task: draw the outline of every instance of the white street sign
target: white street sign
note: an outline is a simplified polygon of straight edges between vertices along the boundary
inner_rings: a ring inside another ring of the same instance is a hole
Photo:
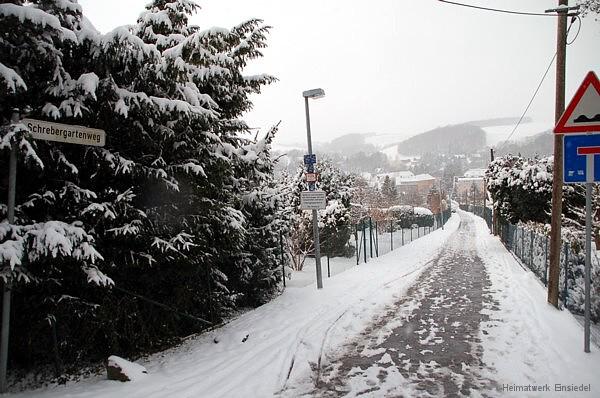
[[[326,195],[324,191],[320,190],[321,191],[301,191],[301,203],[300,208],[303,210],[317,210],[326,208]]]
[[[76,125],[70,125],[32,119],[23,119],[22,123],[26,125],[34,139],[52,141],[82,145],[101,146],[105,146],[105,131]]]

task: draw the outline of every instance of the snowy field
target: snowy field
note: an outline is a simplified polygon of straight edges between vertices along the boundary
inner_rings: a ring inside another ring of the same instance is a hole
[[[291,388],[314,369],[326,353],[359,335],[375,316],[382,314],[387,306],[402,297],[425,268],[437,255],[460,223],[459,214],[454,214],[444,230],[440,229],[377,259],[347,269],[329,278],[324,278],[324,288],[318,292],[312,283],[302,287],[289,286],[281,296],[269,303],[241,316],[222,328],[189,340],[181,346],[137,362],[148,368],[148,374],[135,382],[124,383],[105,380],[100,376],[64,386],[10,395],[16,397],[269,397]],[[483,361],[492,368],[486,376],[501,385],[544,384],[591,384],[592,391],[587,396],[600,396],[600,383],[598,376],[600,361],[598,347],[592,346],[592,354],[583,353],[583,331],[572,315],[565,311],[558,311],[546,303],[545,289],[532,273],[521,268],[495,237],[491,236],[483,220],[475,216],[475,239],[479,256],[485,261],[497,307],[485,309],[491,319],[484,325],[487,334],[479,333],[484,348]],[[506,392],[500,396],[541,396],[536,394]],[[558,394],[546,393],[542,396],[586,396],[580,393]]]

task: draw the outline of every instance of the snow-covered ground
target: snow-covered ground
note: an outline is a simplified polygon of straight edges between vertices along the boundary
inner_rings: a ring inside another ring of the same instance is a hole
[[[488,377],[509,388],[514,385],[525,386],[530,385],[549,386],[552,391],[544,392],[505,391],[504,396],[519,397],[558,396],[583,396],[596,397],[600,396],[600,351],[598,346],[592,344],[591,353],[583,353],[583,329],[572,314],[567,311],[559,311],[547,303],[547,292],[543,285],[532,272],[521,267],[514,258],[497,239],[483,236],[489,234],[484,220],[477,216],[478,236],[476,241],[479,254],[484,261],[492,283],[493,299],[498,302],[498,309],[488,309],[487,313],[492,318],[485,326],[488,334],[479,333],[484,349],[482,361],[496,369]],[[591,386],[591,392],[555,391],[555,383],[567,386]]]
[[[292,285],[277,299],[234,320],[224,327],[189,340],[181,346],[138,362],[148,370],[148,375],[134,382],[123,383],[105,380],[100,376],[75,383],[11,395],[18,397],[270,397],[288,388],[311,372],[323,355],[355,337],[372,321],[373,317],[384,312],[386,307],[401,298],[429,263],[433,260],[460,223],[460,214],[454,214],[443,230],[438,230],[365,264],[355,265],[324,280],[324,288],[318,291],[313,283],[300,287]],[[570,313],[556,310],[547,304],[545,290],[532,273],[522,269],[495,237],[491,236],[483,220],[475,217],[476,232],[473,238],[488,271],[497,308],[486,308],[491,319],[485,323],[486,334],[480,332],[484,362],[492,368],[485,376],[507,386],[528,384],[561,383],[567,385],[591,384],[590,396],[600,396],[598,373],[600,366],[600,354],[597,346],[592,346],[592,354],[583,353],[582,329]],[[528,396],[522,392],[506,392],[508,396]],[[569,394],[561,393],[554,396],[585,396],[585,393]]]

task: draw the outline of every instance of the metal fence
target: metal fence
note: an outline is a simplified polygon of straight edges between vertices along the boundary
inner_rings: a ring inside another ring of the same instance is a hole
[[[531,270],[545,286],[547,286],[550,248],[550,241],[549,236],[542,232],[529,228],[525,225],[515,225],[499,219],[497,223],[497,233],[505,247],[519,259],[521,264]],[[567,242],[563,240],[561,244],[559,289],[559,296],[561,300],[570,311],[582,315],[584,305],[582,292],[583,280],[584,254],[582,250],[574,250],[572,244],[578,244],[574,242]],[[461,205],[461,209],[469,211],[485,219],[491,232],[493,227],[493,218],[492,209],[483,206]],[[592,267],[600,267],[598,258],[593,254],[592,259]],[[598,308],[596,312],[595,318],[598,318]]]
[[[403,246],[440,228],[447,222],[452,213],[448,210],[440,214],[433,215],[425,225],[420,225],[414,224],[409,228],[401,228],[399,219],[390,219],[375,221],[370,217],[364,218],[354,225],[354,237],[356,260],[357,266],[361,261],[367,263],[369,259],[375,258],[390,252],[396,248]]]

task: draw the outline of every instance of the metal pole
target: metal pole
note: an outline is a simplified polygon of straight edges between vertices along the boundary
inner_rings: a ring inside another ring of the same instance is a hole
[[[594,177],[594,155],[587,155],[587,168],[586,175],[587,179],[586,186],[586,231],[585,254],[585,296],[584,319],[584,352],[589,353],[590,351],[590,321],[591,305],[590,301],[591,267],[591,243],[592,221],[592,192]]]
[[[315,252],[316,268],[317,288],[320,289],[323,287],[322,276],[321,264],[320,251],[319,232],[318,227],[318,217],[317,210],[313,208],[312,212],[313,226],[313,231]],[[310,125],[309,102],[309,97],[305,97],[305,110],[306,120],[307,134],[308,154],[311,155],[313,154],[312,149],[311,132]]]
[[[7,369],[8,355],[9,333],[9,329],[11,305],[11,296],[12,282],[10,274],[3,286],[2,326],[1,328],[0,347],[0,393],[7,393]],[[16,187],[17,157],[17,144],[13,143],[10,154],[9,165],[8,204],[8,224],[14,225],[14,214]]]
[[[534,232],[532,229],[530,232],[530,259],[529,257],[530,262],[530,266],[533,270],[534,264],[534,258],[533,254],[534,250]]]
[[[404,245],[404,229],[405,228],[401,227],[401,243],[403,247]]]
[[[373,242],[372,223],[372,219],[373,218],[369,217],[369,244],[370,254],[370,258],[373,258]]]
[[[442,204],[442,194],[441,189],[442,191],[441,179],[439,182],[439,196],[440,208],[439,206],[441,220],[442,224],[441,225],[442,231],[444,228],[444,222]]]
[[[284,289],[286,287],[285,272],[285,264],[284,255],[283,242],[281,230],[279,234],[280,246],[281,255],[282,271],[282,275],[283,285]]]
[[[358,239],[358,225],[359,224],[355,225],[355,239],[356,249],[357,261],[357,265],[359,264],[360,256],[359,246]]]
[[[564,245],[564,254],[565,258],[564,271],[564,288],[563,299],[566,307],[566,302],[568,294],[568,267],[569,263],[568,258],[568,245],[566,242]]]
[[[366,224],[365,220],[362,221],[363,231],[363,235],[364,253],[363,252],[364,259],[364,263],[367,263],[367,255],[366,230]]]
[[[328,278],[330,278],[330,258],[328,253],[327,255],[327,264]]]
[[[559,134],[555,134],[554,139],[554,152],[553,179],[550,240],[550,259],[548,281],[548,292],[547,301],[558,308],[558,298],[560,266],[561,230],[562,198],[563,174],[563,137]],[[558,11],[559,16],[557,19],[557,44],[556,79],[555,122],[558,122],[565,108],[565,76],[566,54],[567,24],[567,12],[566,8],[564,11]],[[568,6],[568,0],[558,0],[559,6]]]
[[[379,253],[378,246],[378,224],[376,220],[375,225],[375,250],[377,258],[378,256],[378,251]]]
[[[390,251],[393,251],[393,220],[390,220]]]

